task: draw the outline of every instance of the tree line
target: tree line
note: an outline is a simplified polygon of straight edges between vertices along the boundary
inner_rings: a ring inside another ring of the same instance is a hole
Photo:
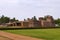
[[[11,19],[11,18],[3,15],[1,16],[0,17],[0,24],[6,24],[4,23],[14,22],[19,21],[19,20],[15,18],[15,17]],[[60,26],[60,18],[54,20],[55,24],[56,24]],[[35,16],[31,19],[36,20],[37,20],[36,16]]]
[[[20,21],[15,18],[15,17],[11,19],[12,18],[2,15],[0,18],[0,24],[5,24],[6,23],[11,22]]]

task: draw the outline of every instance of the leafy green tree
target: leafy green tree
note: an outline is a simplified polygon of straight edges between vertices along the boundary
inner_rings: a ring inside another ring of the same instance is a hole
[[[0,17],[0,24],[4,24],[10,22],[15,22],[20,20],[16,20],[15,16],[13,19],[10,19],[10,18],[3,15]]]
[[[58,24],[60,27],[60,18],[59,18],[55,20],[55,24]]]
[[[0,19],[0,24],[7,23],[9,22],[10,18],[9,17],[5,17],[3,14]]]

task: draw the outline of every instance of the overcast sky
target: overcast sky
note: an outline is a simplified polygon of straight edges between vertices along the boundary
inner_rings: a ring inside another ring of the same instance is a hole
[[[0,0],[0,16],[3,15],[7,16],[12,18],[15,17],[20,20],[24,20],[22,19],[27,18],[29,17],[30,19],[32,16],[41,17],[41,16],[50,15],[54,17],[55,18],[59,18],[60,16],[60,0]]]

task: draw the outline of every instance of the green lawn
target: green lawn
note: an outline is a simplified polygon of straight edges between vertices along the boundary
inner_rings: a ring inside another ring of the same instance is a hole
[[[4,31],[16,34],[22,35],[29,36],[37,38],[40,38],[48,40],[60,40],[60,29],[21,29],[19,30],[4,30]]]

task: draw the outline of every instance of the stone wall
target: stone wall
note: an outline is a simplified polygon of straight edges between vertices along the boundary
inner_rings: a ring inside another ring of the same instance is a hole
[[[48,16],[43,17],[39,17],[39,20],[34,20],[29,18],[26,20],[25,18],[24,21],[17,22],[13,23],[10,23],[10,25],[15,26],[20,26],[22,28],[35,27],[55,27],[55,25],[53,17],[48,15]]]

